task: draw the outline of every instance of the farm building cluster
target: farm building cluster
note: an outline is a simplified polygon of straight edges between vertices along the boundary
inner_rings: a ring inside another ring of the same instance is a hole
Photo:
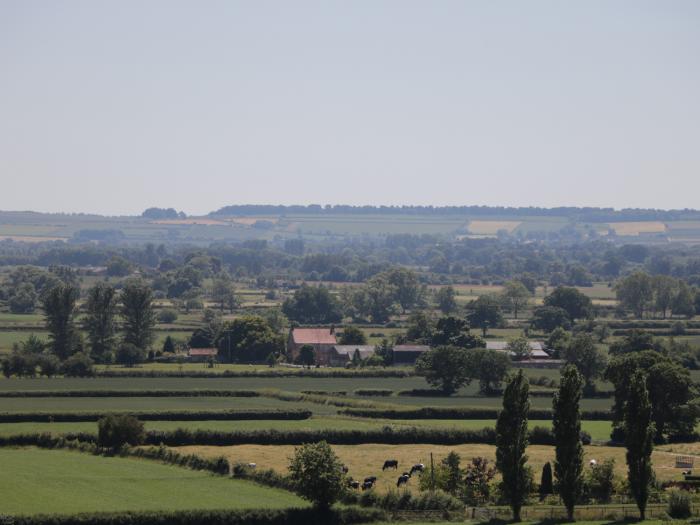
[[[313,348],[316,365],[320,366],[343,367],[351,363],[355,359],[365,360],[375,355],[376,346],[367,344],[352,345],[348,344],[339,344],[334,327],[295,327],[290,330],[287,341],[287,354],[293,361],[297,358],[302,347],[306,346]],[[393,366],[412,366],[422,354],[430,350],[429,345],[415,344],[398,344],[393,347]],[[527,360],[531,365],[544,364],[556,364],[540,341],[530,341],[530,354]],[[193,362],[206,362],[212,359],[216,360],[218,355],[218,348],[191,348],[188,352],[189,360]],[[485,349],[501,352],[507,352],[513,358],[513,352],[508,351],[508,341],[488,341]]]

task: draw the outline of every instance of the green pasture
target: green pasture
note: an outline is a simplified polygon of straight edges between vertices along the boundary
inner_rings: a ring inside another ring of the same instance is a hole
[[[51,397],[47,398],[0,398],[0,412],[14,413],[29,412],[87,412],[172,411],[179,410],[192,411],[211,410],[296,409],[311,410],[316,414],[336,414],[337,408],[332,406],[300,402],[286,402],[271,398],[260,397],[248,398],[222,397],[115,397],[69,398]]]
[[[195,471],[146,460],[115,457],[110,458],[75,452],[29,448],[15,449],[0,449],[0,463],[3,469],[0,478],[0,514],[7,515],[40,514],[68,514],[86,512],[162,511],[206,509],[281,508],[305,506],[304,502],[292,493],[265,487],[249,482],[230,479],[200,471]]]

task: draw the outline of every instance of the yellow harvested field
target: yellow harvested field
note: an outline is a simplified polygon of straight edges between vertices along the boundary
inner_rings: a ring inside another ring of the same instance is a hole
[[[491,445],[469,444],[452,446],[425,444],[399,445],[371,444],[361,445],[332,445],[334,450],[349,469],[349,475],[358,481],[370,476],[377,476],[377,489],[384,491],[394,487],[398,476],[416,463],[430,464],[430,453],[436,464],[450,452],[455,450],[462,458],[463,465],[479,455],[495,462],[495,447]],[[285,474],[295,446],[238,445],[225,447],[209,446],[194,446],[174,447],[178,452],[186,454],[195,454],[205,457],[215,457],[224,456],[234,463],[256,463],[258,469],[272,469]],[[609,458],[614,458],[616,462],[616,475],[623,479],[626,475],[625,447],[587,446],[585,450],[585,463],[594,458],[599,462]],[[661,480],[681,479],[681,470],[675,468],[675,453],[656,450],[652,457],[657,478]],[[554,461],[554,447],[534,445],[527,448],[528,462],[538,479],[544,463]],[[388,459],[396,459],[399,463],[398,472],[394,470],[382,471],[383,462]],[[418,482],[415,477],[409,481],[409,486],[416,487]],[[700,444],[695,445],[700,453]]]
[[[509,233],[511,233],[523,222],[519,221],[478,221],[470,221],[468,225],[468,229],[471,234],[482,235],[496,235],[499,230],[505,230]]]
[[[227,221],[237,224],[245,225],[250,226],[259,221],[265,221],[275,223],[279,222],[279,218],[275,217],[236,217],[227,219]]]
[[[224,221],[202,218],[189,218],[185,219],[169,219],[157,220],[151,221],[152,224],[171,225],[205,225],[209,226],[214,225],[223,225],[225,226],[229,224]]]
[[[634,236],[644,233],[663,233],[666,231],[666,227],[665,223],[658,221],[642,221],[640,222],[615,222],[609,223],[609,227],[614,230],[617,235]]]

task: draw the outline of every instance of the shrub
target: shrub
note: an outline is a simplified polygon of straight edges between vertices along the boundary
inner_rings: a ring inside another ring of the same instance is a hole
[[[74,354],[65,360],[61,366],[61,370],[64,375],[70,377],[89,377],[94,375],[93,360],[86,354],[82,352]]]
[[[98,425],[98,442],[99,446],[113,448],[119,448],[127,444],[134,446],[141,444],[144,440],[145,434],[143,423],[133,416],[129,415],[110,414],[99,420]]]
[[[157,316],[158,322],[164,324],[172,324],[178,319],[178,315],[177,311],[171,308],[165,308],[160,310]]]
[[[614,469],[615,463],[614,459],[609,459],[596,465],[589,470],[584,480],[584,486],[585,490],[591,498],[595,499],[598,503],[605,504],[610,502],[614,488]]]
[[[670,517],[674,519],[686,519],[690,517],[692,513],[691,508],[691,499],[689,494],[687,491],[679,490],[672,490],[669,494],[667,512]]]
[[[393,394],[393,390],[387,389],[358,389],[354,391],[354,395],[361,396],[390,396]]]
[[[116,359],[117,363],[121,364],[127,367],[131,367],[144,361],[146,354],[145,350],[138,347],[130,343],[124,342],[117,348]]]

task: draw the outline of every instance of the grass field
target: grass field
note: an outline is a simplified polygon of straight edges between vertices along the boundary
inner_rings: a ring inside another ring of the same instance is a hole
[[[0,462],[2,469],[0,480],[0,514],[76,513],[81,512],[208,509],[245,508],[282,508],[304,506],[302,500],[288,492],[268,488],[244,481],[228,479],[199,471],[194,471],[149,461],[125,458],[109,458],[74,452],[25,448],[21,449],[0,449]]]
[[[94,398],[66,398],[0,398],[0,412],[68,412],[95,411],[108,412],[170,410],[207,410],[230,409],[299,409],[312,410],[317,414],[332,414],[336,413],[336,407],[324,405],[299,402],[285,402],[271,398],[259,397],[249,398],[221,397],[116,397]]]
[[[378,477],[377,487],[383,491],[395,487],[397,476],[416,463],[430,464],[431,453],[436,464],[451,451],[458,452],[464,465],[474,457],[483,457],[495,462],[495,446],[490,445],[470,444],[451,446],[428,444],[394,445],[372,444],[362,445],[334,445],[333,449],[349,469],[349,474],[357,480],[372,475]],[[229,447],[199,446],[176,447],[175,449],[184,453],[193,453],[208,457],[217,457],[223,455],[233,462],[256,462],[259,468],[271,468],[284,473],[294,450],[293,446],[238,445]],[[615,460],[616,475],[622,478],[626,476],[625,447],[594,446],[585,446],[585,462],[591,459],[601,461],[610,458]],[[654,451],[652,458],[657,477],[661,481],[671,479],[681,479],[680,469],[675,469],[675,454],[662,451]],[[528,463],[533,469],[537,480],[545,462],[554,461],[554,447],[533,445],[527,448]],[[397,459],[399,463],[399,471],[391,470],[382,472],[381,467],[386,459]],[[409,481],[409,488],[417,489],[418,481],[416,476]]]

